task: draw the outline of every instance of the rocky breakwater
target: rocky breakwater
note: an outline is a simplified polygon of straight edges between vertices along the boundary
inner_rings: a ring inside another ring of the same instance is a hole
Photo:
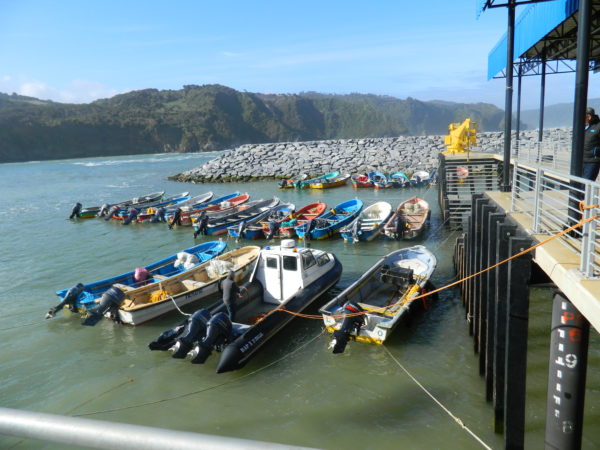
[[[386,173],[400,170],[413,173],[416,169],[430,170],[438,166],[438,154],[445,149],[444,136],[401,136],[392,138],[375,138],[253,144],[246,144],[231,150],[226,150],[221,155],[201,166],[170,177],[169,179],[194,183],[248,181],[291,177],[303,173],[314,176],[335,171],[352,174],[377,170]],[[478,145],[473,151],[495,153],[501,153],[503,142],[503,132],[484,132],[477,135]],[[522,135],[532,136],[537,136],[537,131],[525,131]]]

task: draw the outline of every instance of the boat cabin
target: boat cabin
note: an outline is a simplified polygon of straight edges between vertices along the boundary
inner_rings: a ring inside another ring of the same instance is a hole
[[[280,246],[267,246],[262,249],[251,279],[260,281],[264,289],[263,298],[264,302],[278,305],[284,303],[301,289],[311,284],[323,274],[325,265],[333,261],[326,252],[310,248],[296,247],[294,239],[287,239],[282,241]]]

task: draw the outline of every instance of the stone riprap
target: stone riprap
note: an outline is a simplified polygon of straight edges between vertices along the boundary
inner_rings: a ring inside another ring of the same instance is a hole
[[[391,138],[375,138],[253,144],[246,144],[231,150],[226,150],[221,155],[201,166],[170,177],[174,180],[197,183],[247,181],[267,179],[285,178],[304,173],[314,176],[335,171],[352,174],[379,171],[386,173],[400,170],[411,173],[417,169],[430,170],[437,167],[439,153],[446,149],[443,136],[402,136]],[[503,145],[503,132],[482,132],[477,134],[477,147],[474,151],[489,153],[502,153]],[[570,140],[570,129],[551,129],[544,132],[544,139],[561,140]],[[538,139],[538,132],[534,130],[521,132],[521,140],[534,142]]]

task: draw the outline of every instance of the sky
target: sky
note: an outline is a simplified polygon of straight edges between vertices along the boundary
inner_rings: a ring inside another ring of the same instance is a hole
[[[178,90],[185,85],[221,84],[240,91],[290,94],[308,91],[339,94],[357,93],[470,103],[484,102],[505,108],[505,79],[487,80],[487,56],[506,30],[507,13],[505,8],[491,9],[476,17],[476,0],[432,0],[428,1],[390,0],[305,0],[299,1],[239,0],[0,0],[0,92],[13,93],[61,102],[84,103],[130,91],[149,88]],[[574,101],[574,74],[547,76],[545,105]],[[526,77],[523,83],[522,110],[539,107],[539,77]],[[591,73],[589,97],[600,97],[600,87]]]

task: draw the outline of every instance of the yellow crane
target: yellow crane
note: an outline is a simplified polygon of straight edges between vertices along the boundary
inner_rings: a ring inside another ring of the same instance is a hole
[[[449,135],[445,137],[445,145],[449,148],[442,153],[447,155],[456,154],[468,152],[470,148],[476,144],[476,138],[477,126],[476,122],[472,122],[470,118],[466,118],[462,123],[451,123],[449,126]]]

